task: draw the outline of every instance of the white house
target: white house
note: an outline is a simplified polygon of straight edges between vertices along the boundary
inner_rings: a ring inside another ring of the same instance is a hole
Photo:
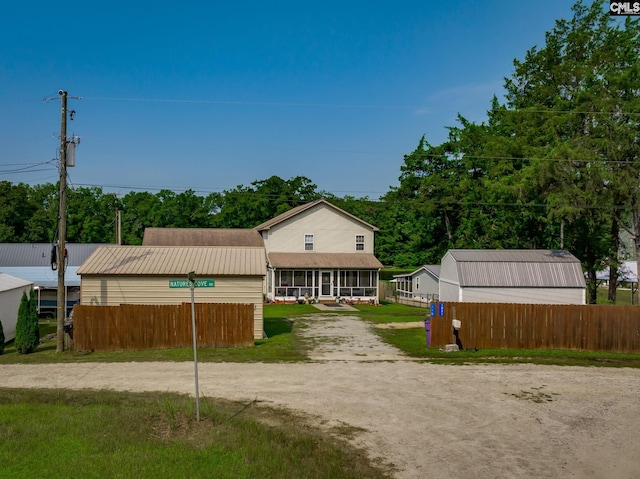
[[[32,282],[11,276],[0,272],[0,321],[2,325],[5,338],[5,343],[15,338],[16,327],[18,316],[18,312],[23,293],[27,294],[27,298],[33,285]]]
[[[439,299],[439,287],[440,265],[425,265],[411,273],[402,275],[394,275],[396,286],[396,291],[399,297],[410,299],[423,302],[436,301]]]
[[[539,304],[586,304],[586,285],[579,260],[567,251],[551,250],[449,250],[442,259],[440,275],[439,301]]]
[[[256,227],[262,237],[267,255],[268,267],[265,291],[267,298],[274,301],[294,301],[299,298],[315,298],[321,301],[335,301],[341,298],[351,301],[378,303],[379,271],[383,266],[374,255],[374,234],[379,229],[322,199],[292,209]]]

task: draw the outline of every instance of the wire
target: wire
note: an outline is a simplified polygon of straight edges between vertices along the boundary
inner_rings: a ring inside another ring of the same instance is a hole
[[[420,109],[426,108],[424,107],[393,105],[344,104],[320,103],[273,102],[242,101],[208,100],[169,99],[135,98],[120,98],[98,97],[84,97],[83,100],[108,101],[139,102],[160,103],[174,103],[197,104],[231,105],[244,106],[266,106],[289,107],[312,107],[335,108],[383,109],[403,109],[407,110]]]
[[[188,99],[137,98],[113,97],[83,97],[83,100],[158,103],[210,104],[217,105],[259,106],[294,107],[306,108],[310,107],[331,108],[379,109],[418,110],[428,110],[429,108],[424,106],[406,105],[352,104],[326,103],[271,102],[263,101],[216,100]],[[597,114],[640,115],[640,112],[628,112],[616,110],[612,111],[600,110],[602,111],[546,110],[514,109],[500,109],[495,113],[537,113],[560,114]]]
[[[0,170],[0,173],[7,174],[27,173],[33,172],[48,171],[45,169],[33,169],[45,165],[49,165],[58,160],[53,159],[46,162],[32,163],[28,163],[24,166],[20,168],[10,169],[4,170]],[[17,166],[21,164],[13,164],[5,164],[0,166]]]

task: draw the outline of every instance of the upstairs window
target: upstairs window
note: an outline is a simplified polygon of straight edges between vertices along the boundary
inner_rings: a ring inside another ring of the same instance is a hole
[[[363,235],[356,235],[355,238],[355,247],[356,251],[364,251],[365,249],[365,236]]]
[[[314,235],[312,234],[305,234],[304,243],[304,247],[305,251],[313,251],[314,249]]]

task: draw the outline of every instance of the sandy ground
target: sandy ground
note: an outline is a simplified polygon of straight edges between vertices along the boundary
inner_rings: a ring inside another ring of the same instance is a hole
[[[328,428],[347,425],[357,428],[353,443],[367,449],[373,458],[394,466],[396,478],[640,478],[640,371],[631,369],[557,367],[526,365],[489,365],[447,366],[428,364],[406,358],[398,351],[378,341],[364,322],[344,315],[320,315],[304,319],[304,333],[316,346],[311,364],[199,364],[199,384],[204,395],[246,401],[257,400],[269,405],[283,406],[310,416],[314,422]],[[193,363],[86,364],[10,365],[0,366],[0,385],[11,387],[98,388],[139,391],[174,391],[194,393]]]

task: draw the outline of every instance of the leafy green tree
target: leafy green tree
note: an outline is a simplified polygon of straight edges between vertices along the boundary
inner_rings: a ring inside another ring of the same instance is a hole
[[[640,248],[640,165],[638,161],[638,141],[640,84],[640,31],[638,19],[629,18],[623,23],[610,16],[606,8],[607,2],[595,1],[588,7],[581,0],[573,6],[574,17],[569,20],[558,20],[553,30],[547,33],[545,47],[530,49],[523,61],[516,61],[514,75],[506,81],[508,106],[513,112],[513,123],[517,125],[516,135],[526,139],[538,158],[549,159],[538,170],[550,217],[560,216],[573,240],[574,252],[580,258],[594,285],[595,273],[607,260],[616,265],[618,251],[612,251],[609,234],[616,229],[614,222],[629,232],[636,243],[636,249]],[[591,289],[591,300],[595,299],[595,288]]]
[[[21,354],[28,354],[34,352],[39,343],[39,325],[37,315],[33,306],[34,298],[33,290],[29,298],[24,291],[19,308],[16,329],[16,335],[14,343],[17,351]]]
[[[162,204],[160,198],[148,192],[130,192],[122,198],[122,238],[124,244],[135,245],[141,245],[145,227],[159,227],[163,225],[162,218]]]
[[[287,180],[283,180],[275,175],[265,180],[253,181],[249,187],[241,185],[232,190],[224,190],[220,203],[216,204],[216,213],[212,219],[212,226],[226,228],[252,228],[294,207],[315,200],[321,196],[316,190],[316,186],[308,178],[300,176]]]
[[[30,186],[23,184],[14,185],[7,181],[2,181],[0,184],[0,242],[23,242],[29,237],[26,227],[29,220],[38,207],[30,198]]]
[[[25,242],[51,242],[56,234],[58,211],[58,189],[57,185],[49,183],[49,184],[38,185],[31,187],[31,199],[37,207],[26,223],[26,229]]]
[[[115,212],[117,208],[117,198],[111,194],[104,194],[102,188],[96,187],[85,188],[81,187],[67,190],[67,212],[68,216],[67,227],[67,241],[78,243],[108,243],[115,241]]]

